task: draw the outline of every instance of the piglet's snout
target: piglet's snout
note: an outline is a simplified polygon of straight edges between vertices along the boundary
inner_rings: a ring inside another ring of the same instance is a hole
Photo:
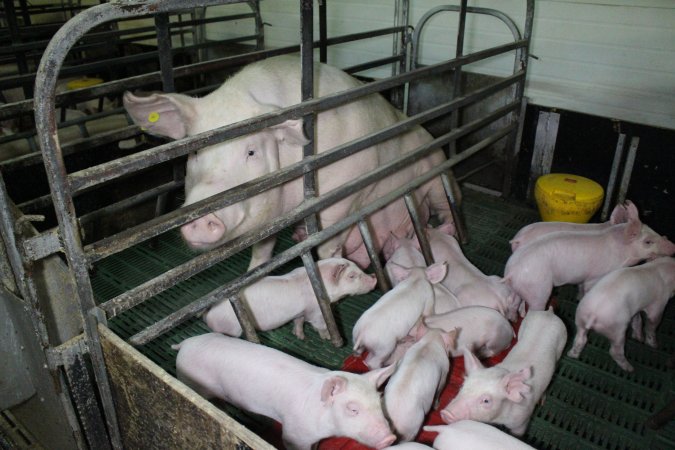
[[[227,230],[224,224],[215,214],[211,213],[181,227],[181,233],[183,237],[190,246],[196,248],[206,247],[219,241]]]
[[[374,446],[378,450],[388,447],[395,442],[396,438],[396,436],[392,434],[391,434],[381,441]]]

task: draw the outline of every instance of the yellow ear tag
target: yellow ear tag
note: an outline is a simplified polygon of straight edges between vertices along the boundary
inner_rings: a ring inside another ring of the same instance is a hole
[[[151,112],[148,117],[148,121],[152,123],[154,123],[158,121],[160,116],[158,112]]]

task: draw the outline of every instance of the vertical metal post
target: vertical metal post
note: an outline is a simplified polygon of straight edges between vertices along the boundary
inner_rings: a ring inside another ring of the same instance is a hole
[[[601,221],[606,221],[609,214],[609,209],[612,203],[619,167],[624,154],[626,136],[624,133],[620,133],[618,138],[611,169],[610,175],[606,189],[604,205],[601,214]]]
[[[309,252],[302,254],[302,259],[311,284],[316,296],[323,317],[326,323],[332,344],[336,347],[340,347],[345,343],[340,335],[338,328],[331,310],[331,303],[326,291],[325,286],[322,280],[316,263]]]
[[[249,0],[248,2],[251,8],[255,12],[256,44],[256,50],[264,49],[264,26],[260,12],[260,4],[259,0]]]
[[[463,55],[463,49],[465,33],[467,0],[461,0],[459,8],[458,29],[457,33],[455,57],[458,58]],[[453,78],[453,99],[461,95],[462,90],[461,86],[462,78],[462,67],[458,66],[454,71]],[[451,129],[456,129],[459,124],[459,117],[461,113],[461,109],[457,108],[451,115]],[[450,149],[449,153],[452,157],[457,154],[457,141],[453,140],[450,144]]]
[[[624,203],[626,199],[627,192],[629,187],[630,181],[635,160],[639,142],[639,137],[633,137],[631,141],[626,159],[622,176],[622,179],[617,199],[617,203]]]
[[[245,338],[249,341],[256,343],[261,343],[254,328],[251,316],[245,304],[242,302],[240,293],[228,299],[230,301],[236,317],[242,328]]]
[[[424,257],[426,264],[429,265],[433,264],[434,260],[425,231],[425,228],[419,216],[416,202],[413,194],[409,193],[404,196],[405,203],[412,221],[415,232],[419,242],[421,251]]]
[[[300,45],[302,78],[301,85],[301,100],[306,101],[314,98],[314,90],[313,49],[313,0],[301,0],[301,47]],[[315,116],[313,112],[303,117],[305,135],[308,139],[309,143],[303,147],[303,157],[313,156],[315,152]],[[304,174],[304,198],[309,199],[316,196],[316,172],[312,171]],[[305,224],[308,236],[318,231],[318,223],[316,215],[312,214],[305,219]]]
[[[367,222],[365,219],[358,222],[359,229],[365,246],[371,261],[378,283],[380,289],[384,292],[388,291],[391,287],[384,272],[384,270],[379,258],[378,252],[375,248],[371,233]]]
[[[319,40],[320,58],[320,62],[327,63],[327,47],[326,43],[327,39],[327,0],[318,0],[319,6]]]

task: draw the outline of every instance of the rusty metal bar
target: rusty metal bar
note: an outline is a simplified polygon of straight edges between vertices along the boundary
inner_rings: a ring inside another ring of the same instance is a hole
[[[493,144],[506,136],[517,127],[514,123],[501,129],[491,136],[474,145],[412,181],[367,205],[343,219],[311,236],[233,281],[213,291],[130,337],[129,342],[134,345],[143,345],[231,294],[242,287],[259,279],[289,261],[309,251],[314,247],[332,237],[415,188],[420,186],[456,164]],[[317,198],[307,203],[316,203],[324,197],[332,203],[342,196],[362,188],[368,181],[369,175],[346,183],[343,187],[336,189],[325,195]],[[423,147],[432,150],[449,140],[454,131]],[[284,228],[283,218],[279,217],[266,226],[277,232],[277,227]],[[305,213],[314,209],[313,205],[298,208]],[[243,236],[230,242],[233,247],[237,247]],[[374,172],[383,172],[382,168]],[[399,160],[403,164],[408,162]]]
[[[326,323],[331,342],[336,347],[341,347],[344,342],[339,332],[338,328],[331,310],[331,303],[316,263],[312,257],[311,252],[304,252],[301,257],[317,300],[323,317]]]
[[[379,288],[384,292],[388,291],[391,287],[385,273],[378,254],[378,251],[375,247],[367,220],[362,220],[357,223],[365,246],[378,282]]]
[[[235,294],[226,300],[230,302],[236,317],[242,329],[244,335],[247,340],[256,343],[261,343],[255,329],[251,315],[245,304],[242,301],[241,294]]]
[[[605,199],[601,215],[601,220],[606,221],[609,214],[609,209],[612,203],[617,178],[620,164],[625,150],[625,144],[626,136],[624,133],[620,133],[618,138],[608,182],[605,194]]]
[[[420,244],[420,249],[424,257],[426,264],[429,265],[433,264],[434,260],[425,232],[425,228],[420,218],[415,198],[414,197],[414,193],[407,193],[404,197],[405,203],[414,228],[415,233]]]
[[[623,170],[621,182],[617,196],[617,204],[621,204],[625,202],[631,179],[632,173],[640,138],[634,135],[631,139]]]

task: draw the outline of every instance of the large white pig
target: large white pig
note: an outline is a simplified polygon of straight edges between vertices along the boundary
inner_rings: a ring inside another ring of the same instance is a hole
[[[544,310],[553,287],[568,284],[584,284],[583,289],[586,293],[597,279],[614,270],[636,264],[641,261],[675,254],[675,245],[665,237],[660,236],[640,221],[636,207],[632,203],[625,206],[628,217],[627,222],[611,226],[605,230],[572,232],[562,231],[551,233],[521,247],[511,255],[506,264],[504,279],[527,304],[532,310]]]
[[[427,268],[406,268],[395,265],[394,270],[406,274],[398,276],[405,280],[386,293],[372,306],[363,313],[354,326],[353,333],[354,351],[358,354],[367,349],[368,354],[364,362],[371,369],[381,367],[383,362],[391,355],[399,341],[405,338],[421,317],[432,313],[434,305],[434,295],[432,285],[441,282],[448,268],[444,263],[437,263]]]
[[[219,88],[201,99],[179,94],[154,94],[144,98],[125,92],[124,105],[134,121],[149,133],[179,139],[300,103],[300,59],[296,56],[280,56],[252,63],[230,78]],[[185,206],[302,160],[302,146],[308,143],[302,129],[302,119],[288,121],[252,134],[199,150],[188,158],[185,186]],[[181,232],[188,244],[195,249],[209,249],[240,235],[296,207],[303,200],[303,184],[300,178],[226,208],[215,211],[183,226]],[[316,125],[316,152],[320,153],[393,124],[405,117],[380,95],[374,94],[331,110],[319,112]],[[398,137],[373,146],[318,170],[317,194],[323,194],[358,176],[377,168],[433,139],[424,129],[418,126]],[[440,149],[427,157],[321,211],[319,215],[320,225],[324,228],[436,166],[445,159]],[[375,246],[381,249],[392,232],[399,236],[406,235],[413,228],[402,199],[369,216]],[[358,229],[353,227],[319,246],[319,258],[345,256],[365,268],[370,262]],[[432,213],[437,213],[442,221],[452,222],[444,190],[438,178],[414,191],[424,223]],[[359,81],[338,69],[324,64],[314,66],[315,98],[362,85]],[[254,246],[250,268],[270,259],[274,246],[274,237]]]
[[[523,320],[519,330],[517,343],[502,362],[490,368],[483,367],[479,360],[469,351],[465,349],[464,356],[466,376],[459,393],[440,413],[445,423],[453,423],[460,420],[473,420],[504,425],[517,437],[524,434],[535,406],[542,396],[550,381],[567,340],[567,333],[563,323],[550,308],[548,311],[529,311]]]
[[[294,335],[300,339],[304,339],[303,321],[308,321],[325,340],[330,337],[317,300],[304,267],[300,267],[284,275],[278,276],[268,276],[242,290],[242,298],[251,314],[256,330],[269,330],[277,328],[293,320],[294,324]],[[377,282],[375,276],[366,274],[353,262],[342,258],[329,258],[318,262],[318,268],[329,298],[332,304],[349,295],[364,294],[373,290]],[[216,305],[205,314],[204,319],[208,327],[213,331],[233,336],[241,336],[242,330],[230,302],[226,300]]]
[[[675,293],[675,259],[668,257],[662,257],[638,266],[620,269],[609,273],[598,281],[586,294],[578,304],[575,317],[577,330],[573,346],[568,353],[569,357],[578,358],[586,343],[588,330],[594,330],[608,338],[611,344],[610,354],[619,366],[626,371],[633,371],[633,367],[625,357],[624,347],[628,325],[632,320],[633,337],[642,340],[652,347],[657,347],[655,331],[661,320],[663,312],[669,300]],[[641,312],[645,312],[646,322],[643,336]]]
[[[447,331],[458,329],[457,342],[457,347],[450,352],[453,357],[461,356],[463,348],[467,348],[475,354],[482,358],[487,358],[495,355],[505,349],[510,345],[515,334],[511,325],[507,319],[497,311],[492,308],[480,306],[467,306],[443,314],[427,316],[423,320],[425,327],[440,329]]]
[[[534,448],[502,431],[493,426],[480,422],[469,420],[462,420],[451,424],[432,426],[425,426],[423,430],[439,433],[433,443],[433,448],[437,450],[463,450],[467,449],[476,450],[534,450]]]
[[[530,224],[520,229],[510,241],[512,251],[535,240],[542,236],[559,231],[599,231],[607,229],[613,225],[626,222],[628,220],[627,205],[632,204],[631,200],[627,200],[625,204],[617,204],[613,210],[609,220],[601,223],[584,223],[562,222],[553,221],[547,222],[538,222]]]
[[[448,272],[442,283],[447,288],[456,296],[461,306],[484,306],[493,308],[512,321],[516,320],[521,301],[514,291],[497,276],[488,276],[470,262],[463,253],[458,242],[451,234],[454,230],[454,225],[443,225],[437,228],[427,228],[429,242],[435,261],[444,261],[448,263]]]
[[[210,333],[187,339],[173,348],[179,348],[176,364],[178,378],[206,398],[219,398],[245,410],[272,418],[282,424],[282,438],[287,448],[309,450],[313,444],[326,437],[335,436],[349,437],[369,446],[379,449],[391,445],[395,439],[384,416],[377,387],[385,381],[392,371],[389,367],[359,375],[340,371],[332,371],[311,365],[279,351],[246,341],[216,333]]]
[[[404,441],[412,441],[420,430],[426,415],[446,384],[450,363],[448,355],[451,350],[456,348],[456,329],[448,332],[437,330],[430,330],[408,350],[398,364],[396,370],[385,387],[384,396],[384,404],[385,410],[397,435]]]

